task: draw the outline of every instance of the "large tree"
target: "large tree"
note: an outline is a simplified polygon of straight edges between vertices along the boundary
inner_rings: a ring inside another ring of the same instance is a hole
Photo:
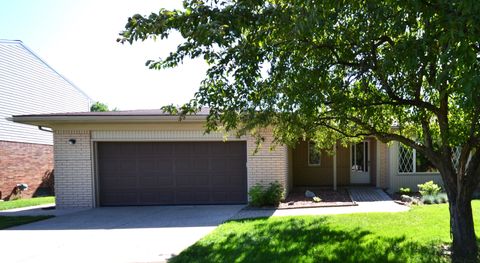
[[[268,126],[273,127],[277,142],[291,144],[304,137],[312,138],[325,147],[331,147],[336,140],[346,143],[371,135],[383,142],[396,141],[421,153],[439,169],[449,198],[453,259],[476,261],[478,251],[472,216],[471,201],[474,190],[479,185],[480,141],[480,2],[476,0],[388,0],[384,1],[248,0],[215,0],[211,1],[185,0],[183,10],[161,10],[148,16],[134,15],[129,20],[118,41],[132,43],[139,40],[168,38],[173,31],[179,31],[185,40],[170,55],[162,59],[148,61],[147,65],[154,69],[174,67],[187,58],[202,58],[210,65],[206,76],[193,100],[182,108],[185,113],[201,105],[209,106],[211,110],[207,127],[212,130],[221,125],[228,130],[246,131]],[[458,156],[454,154],[456,147],[462,150]]]

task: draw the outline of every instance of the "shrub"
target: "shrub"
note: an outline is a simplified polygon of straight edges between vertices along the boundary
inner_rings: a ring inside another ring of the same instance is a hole
[[[435,203],[435,197],[431,195],[424,195],[423,197],[422,195],[421,201],[425,204],[431,204]]]
[[[440,192],[441,188],[441,187],[436,184],[432,181],[428,181],[423,184],[420,184],[418,185],[419,191],[422,196],[426,196],[430,195],[431,196],[435,196]]]
[[[283,190],[281,184],[277,183],[279,182],[273,182],[275,183],[271,183],[269,187],[266,189],[265,194],[266,205],[270,205],[277,206],[283,198]]]
[[[400,188],[399,190],[399,194],[404,195],[410,195],[412,192],[410,188],[406,187],[407,188]]]
[[[256,185],[252,187],[248,193],[250,197],[250,204],[257,207],[264,206],[277,206],[283,198],[283,190],[282,185],[277,182],[273,182],[275,183],[270,183],[268,189],[261,185]]]
[[[447,203],[448,201],[448,197],[446,193],[441,193],[437,195],[435,201],[437,203]]]
[[[262,185],[256,185],[252,187],[248,193],[250,197],[250,204],[253,206],[262,206],[263,202],[264,203],[263,197],[264,193],[263,195],[264,190]]]

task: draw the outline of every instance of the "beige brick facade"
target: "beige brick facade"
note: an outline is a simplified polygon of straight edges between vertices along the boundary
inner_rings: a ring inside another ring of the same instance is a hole
[[[92,159],[90,131],[66,131],[58,130],[54,132],[54,152],[55,174],[55,182],[56,204],[58,208],[73,207],[94,207],[94,197]],[[75,144],[70,144],[68,140],[72,139],[76,140]]]
[[[104,132],[106,131],[90,130],[55,130],[54,134],[55,164],[55,183],[57,204],[58,208],[71,207],[95,207],[95,198],[94,154],[93,146],[96,141],[194,141],[200,140],[215,141],[226,139],[219,134],[211,134],[201,138],[202,130],[196,132],[181,130],[155,133],[142,131],[118,131]],[[270,131],[265,131],[263,135],[265,139],[255,154],[257,145],[254,137],[249,136],[242,138],[226,138],[230,140],[245,140],[247,145],[247,183],[249,188],[257,184],[268,185],[272,182],[278,182],[284,186],[286,192],[288,188],[288,148],[284,146],[277,146],[271,150],[273,137]],[[69,139],[76,139],[76,144],[69,144]]]
[[[289,184],[288,147],[280,145],[272,145],[273,138],[271,131],[265,131],[262,135],[265,139],[257,150],[256,139],[250,136],[247,139],[247,150],[248,154],[247,158],[248,186],[249,189],[258,184],[266,186],[273,182],[278,182],[284,187],[286,193],[289,189]]]

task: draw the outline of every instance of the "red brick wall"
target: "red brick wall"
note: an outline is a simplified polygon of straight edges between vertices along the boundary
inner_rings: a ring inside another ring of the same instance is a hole
[[[22,193],[22,197],[31,197],[42,183],[42,180],[46,174],[52,171],[53,167],[53,145],[48,145],[34,144],[14,142],[0,141],[0,199],[8,199],[12,192],[18,183],[25,183],[28,185],[28,189]]]

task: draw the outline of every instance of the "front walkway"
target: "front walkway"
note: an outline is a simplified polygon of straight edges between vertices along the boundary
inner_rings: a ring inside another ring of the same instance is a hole
[[[353,200],[358,204],[358,206],[338,207],[305,208],[291,209],[282,209],[278,210],[272,209],[243,209],[231,219],[238,219],[275,216],[289,216],[312,215],[322,215],[343,214],[358,213],[381,212],[399,212],[408,211],[409,207],[395,203],[383,190],[371,187],[363,187],[361,188],[349,188],[349,191]]]

